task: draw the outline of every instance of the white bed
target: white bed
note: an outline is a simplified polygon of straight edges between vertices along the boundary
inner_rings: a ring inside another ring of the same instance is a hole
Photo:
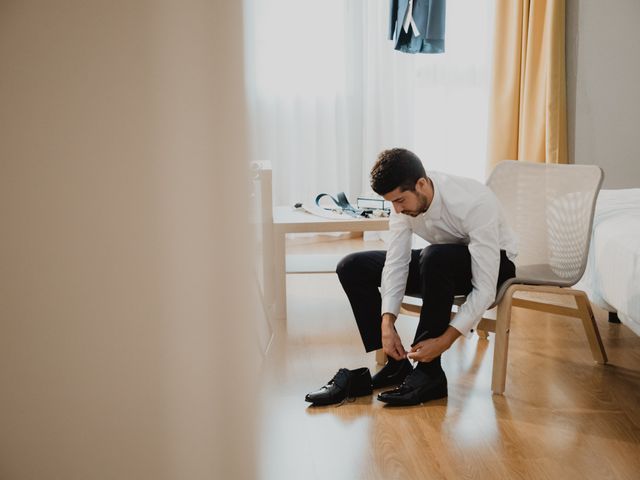
[[[602,190],[598,196],[593,226],[593,232],[586,270],[582,278],[574,288],[586,291],[592,302],[610,312],[617,312],[618,318],[640,336],[640,188],[638,189]]]

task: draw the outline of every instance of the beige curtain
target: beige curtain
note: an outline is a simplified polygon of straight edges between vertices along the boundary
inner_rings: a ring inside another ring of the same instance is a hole
[[[488,136],[488,170],[492,169],[500,160],[515,159],[545,163],[567,163],[566,125],[565,54],[565,0],[496,0],[493,77],[491,91]]]

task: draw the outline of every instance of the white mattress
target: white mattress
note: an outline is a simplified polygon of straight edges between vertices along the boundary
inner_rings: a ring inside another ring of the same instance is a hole
[[[632,329],[636,334],[640,335],[640,189],[626,189],[622,190],[602,190],[598,196],[594,221],[592,239],[585,274],[575,288],[586,291],[591,301],[604,309],[617,312],[621,321]]]

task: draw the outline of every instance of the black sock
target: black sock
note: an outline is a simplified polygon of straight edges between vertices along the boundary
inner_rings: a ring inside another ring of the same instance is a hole
[[[403,360],[397,360],[389,356],[388,355],[387,362],[384,367],[385,368],[390,370],[391,371],[395,371],[395,370],[400,368],[401,366],[406,360],[402,359]]]
[[[437,376],[443,371],[441,365],[441,357],[439,356],[430,362],[418,362],[416,369],[420,370],[427,374],[431,376]]]

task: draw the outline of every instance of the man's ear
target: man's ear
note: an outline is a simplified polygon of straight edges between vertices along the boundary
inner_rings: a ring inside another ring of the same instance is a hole
[[[416,183],[416,190],[420,191],[421,193],[424,192],[424,191],[428,185],[428,182],[426,178],[424,177],[420,177]]]

